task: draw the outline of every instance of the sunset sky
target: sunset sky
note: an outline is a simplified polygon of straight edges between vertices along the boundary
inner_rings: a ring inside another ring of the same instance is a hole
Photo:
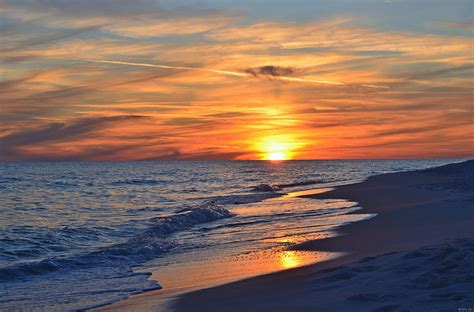
[[[391,0],[284,0],[127,1],[0,0],[0,161],[60,160],[218,159],[330,159],[430,157],[472,157],[474,153],[474,127],[473,80],[474,73],[473,2],[436,0],[417,1]]]

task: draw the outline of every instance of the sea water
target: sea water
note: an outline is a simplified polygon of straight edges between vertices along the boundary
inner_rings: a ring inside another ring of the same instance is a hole
[[[341,200],[319,200],[297,197],[299,191],[319,189],[360,181],[372,175],[391,172],[428,168],[458,161],[454,159],[426,159],[420,160],[289,161],[279,162],[251,161],[161,161],[139,162],[66,162],[0,163],[0,310],[77,310],[108,304],[133,294],[161,288],[159,272],[152,280],[147,270],[151,265],[159,265],[185,261],[184,265],[200,260],[202,254],[213,254],[222,257],[241,257],[287,247],[302,241],[330,236],[338,226],[367,217],[347,214],[361,208],[357,204]],[[217,270],[214,274],[225,274]]]

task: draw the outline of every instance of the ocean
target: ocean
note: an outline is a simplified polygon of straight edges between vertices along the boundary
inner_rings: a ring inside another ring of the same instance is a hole
[[[0,310],[72,310],[85,309],[111,303],[137,293],[172,286],[174,280],[190,284],[199,285],[199,276],[192,264],[199,263],[203,269],[209,261],[217,261],[226,265],[217,266],[213,273],[217,279],[233,269],[233,258],[237,264],[239,257],[247,257],[247,261],[257,262],[262,259],[262,266],[256,266],[253,273],[269,272],[306,264],[319,259],[301,257],[301,261],[284,251],[292,244],[333,235],[338,226],[374,216],[363,214],[348,214],[360,209],[357,204],[343,200],[320,200],[298,197],[302,194],[314,192],[325,188],[356,182],[377,174],[428,168],[459,161],[455,159],[424,159],[420,160],[357,160],[268,162],[264,161],[161,161],[139,162],[64,162],[0,163]],[[276,253],[283,257],[279,264],[269,265],[264,255],[272,260]],[[191,272],[187,278],[177,277],[176,272]],[[159,273],[150,278],[151,271]]]

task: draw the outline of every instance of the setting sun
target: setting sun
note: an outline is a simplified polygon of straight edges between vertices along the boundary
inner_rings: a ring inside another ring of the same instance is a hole
[[[280,161],[285,160],[287,159],[285,154],[282,152],[274,152],[267,154],[266,157],[267,160],[276,161]]]
[[[301,143],[295,140],[294,138],[287,135],[277,135],[268,137],[262,139],[256,143],[256,148],[260,153],[260,159],[264,160],[277,161],[290,160],[294,158],[296,150],[301,146]]]

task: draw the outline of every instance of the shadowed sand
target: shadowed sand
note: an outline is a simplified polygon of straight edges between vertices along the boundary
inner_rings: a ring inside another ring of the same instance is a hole
[[[340,187],[332,191],[312,196],[316,198],[341,198],[359,202],[366,212],[378,214],[374,218],[354,223],[341,228],[341,235],[335,238],[306,242],[293,248],[300,250],[325,250],[350,252],[346,256],[330,261],[310,266],[262,276],[213,288],[196,291],[179,297],[172,306],[173,310],[183,311],[339,311],[378,310],[382,311],[421,310],[448,310],[455,311],[459,308],[474,307],[474,206],[474,160],[421,171],[388,174],[371,177],[364,182]]]

